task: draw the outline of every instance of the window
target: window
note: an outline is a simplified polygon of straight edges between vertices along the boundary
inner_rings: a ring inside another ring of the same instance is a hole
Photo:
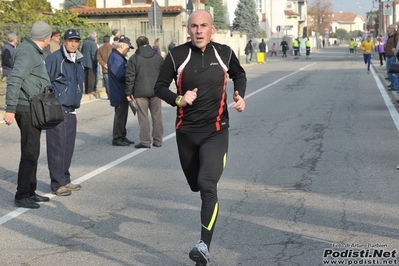
[[[152,0],[123,0],[123,5],[139,4],[152,4]]]
[[[140,24],[140,34],[143,35],[147,35],[152,34],[156,31],[155,30],[154,26],[150,26],[148,21],[141,21]],[[157,32],[162,34],[163,30],[162,26],[157,25]]]
[[[285,10],[293,10],[293,3],[291,2],[286,2],[286,6]]]
[[[257,13],[261,13],[262,11],[262,0],[256,0],[256,11]]]
[[[144,22],[140,22],[140,26],[141,32],[144,36],[145,35],[147,34],[147,30],[149,29],[149,24],[147,20],[147,22],[143,21]]]

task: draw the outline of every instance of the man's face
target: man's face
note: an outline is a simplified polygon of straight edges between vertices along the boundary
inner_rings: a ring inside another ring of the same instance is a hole
[[[58,42],[59,44],[61,34],[60,36],[60,34],[56,34],[51,37],[53,41]]]
[[[130,50],[130,48],[128,44],[122,43],[120,47],[119,51],[122,55],[126,56]]]
[[[201,10],[196,11],[190,16],[188,28],[188,33],[190,36],[194,45],[203,51],[205,50],[207,44],[210,42],[212,34],[216,32],[216,29],[212,22],[212,18],[208,12]]]
[[[80,42],[80,40],[78,39],[64,39],[63,42],[63,44],[66,49],[68,53],[75,53],[79,46]]]
[[[391,24],[388,28],[388,33],[390,34],[394,33],[394,28]]]

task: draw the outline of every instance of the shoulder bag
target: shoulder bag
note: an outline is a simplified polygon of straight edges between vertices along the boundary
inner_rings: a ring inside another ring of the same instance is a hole
[[[394,74],[399,74],[399,64],[394,63],[396,64],[391,64],[389,68],[389,71],[387,72]]]
[[[55,93],[53,87],[47,86],[44,91],[35,96],[31,97],[22,89],[22,90],[27,97],[30,103],[31,118],[32,122],[32,126],[42,130],[54,128],[56,126],[64,120],[64,116],[62,108],[62,105],[59,100],[55,97]]]

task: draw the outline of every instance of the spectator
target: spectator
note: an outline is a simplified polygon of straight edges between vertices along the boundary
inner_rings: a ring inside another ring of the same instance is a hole
[[[113,30],[112,31],[112,36],[110,38],[110,44],[114,44],[116,36],[117,37],[119,41],[120,31],[119,29],[115,29]]]
[[[81,185],[71,183],[70,171],[69,170],[72,160],[75,144],[77,125],[77,121],[75,109],[79,108],[82,96],[82,90],[84,78],[84,68],[82,64],[83,55],[78,49],[81,38],[79,32],[74,29],[68,29],[64,34],[63,43],[59,49],[46,58],[46,67],[52,85],[55,90],[55,94],[61,103],[64,113],[64,121],[59,124],[54,128],[46,130],[47,158],[51,182],[50,184],[52,192],[58,196],[67,196],[71,195],[71,191],[77,191],[81,189]],[[68,91],[64,90],[68,87]]]
[[[277,57],[277,48],[275,43],[273,43],[271,50],[271,56],[272,58],[273,54]]]
[[[46,23],[42,21],[38,21],[33,24],[30,33],[30,38],[28,38],[16,48],[13,58],[14,64],[12,69],[7,79],[6,96],[6,111],[4,115],[4,120],[7,125],[11,125],[15,119],[20,130],[21,140],[21,155],[18,173],[18,183],[14,203],[16,207],[33,208],[40,208],[39,202],[44,202],[49,201],[49,198],[36,194],[37,178],[37,168],[40,151],[40,144],[41,130],[32,126],[31,116],[28,98],[36,95],[42,92],[46,87],[51,85],[46,69],[43,57],[43,49],[49,44],[52,31],[51,27]]]
[[[148,38],[144,36],[140,36],[136,41],[137,47],[136,53],[129,58],[126,73],[126,96],[128,101],[132,101],[132,95],[137,103],[137,114],[140,127],[140,143],[134,146],[137,148],[150,148],[151,143],[150,130],[150,125],[148,115],[148,110],[151,113],[153,146],[158,147],[162,147],[162,139],[163,131],[161,105],[161,100],[155,94],[154,89],[160,69],[163,63],[163,58],[149,46]]]
[[[386,41],[385,37],[381,36],[383,35],[381,33],[377,39],[378,43],[378,47],[377,45],[376,49],[379,54],[380,64],[381,68],[383,66],[383,62],[386,61],[385,49],[385,45]]]
[[[116,49],[113,49],[108,59],[107,66],[108,64],[109,84],[109,91],[110,105],[114,107],[115,115],[114,113],[113,132],[113,138],[112,145],[117,146],[128,146],[135,143],[126,138],[127,131],[126,130],[126,126],[128,114],[128,109],[129,107],[125,91],[126,69],[127,61],[126,56],[130,49],[134,49],[129,38],[125,37],[116,45]]]
[[[115,37],[114,39],[113,46],[116,47],[116,43],[117,45],[120,39],[119,37]]]
[[[169,51],[175,47],[176,47],[177,42],[176,39],[172,39],[172,40],[168,47],[168,51]]]
[[[108,75],[108,66],[107,64],[108,58],[111,53],[114,46],[110,44],[110,36],[106,35],[103,38],[103,45],[98,49],[97,56],[97,60],[101,66],[102,70],[104,87],[105,87],[107,95],[108,100],[109,98],[109,94]]]
[[[2,48],[1,60],[2,62],[2,80],[5,80],[6,78],[10,73],[12,69],[12,57],[14,53],[18,40],[17,35],[14,33],[10,33],[7,35],[8,41]]]
[[[286,41],[284,37],[282,41],[280,44],[281,48],[282,46],[282,50],[283,54],[282,57],[287,57],[287,51],[289,48],[287,41]]]
[[[157,38],[154,43],[153,47],[152,47],[155,52],[160,55],[161,55],[160,43],[160,39],[158,38]],[[137,51],[136,52],[137,54]]]
[[[50,42],[50,53],[54,53],[56,51],[60,49],[60,41],[61,33],[58,31],[53,31],[52,34]]]
[[[98,66],[97,57],[97,52],[98,48],[96,43],[97,39],[97,35],[95,31],[90,33],[90,37],[86,39],[83,43],[81,51],[83,55],[83,61],[85,76],[85,94],[91,94],[97,97],[96,88],[95,89],[96,84],[97,66]]]
[[[246,62],[248,64],[250,64],[253,51],[252,40],[249,40],[245,48]]]

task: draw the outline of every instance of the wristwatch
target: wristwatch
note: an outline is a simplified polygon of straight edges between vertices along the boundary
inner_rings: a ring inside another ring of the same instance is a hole
[[[182,95],[178,95],[175,101],[176,104],[179,108],[180,106],[180,104],[183,97]]]

